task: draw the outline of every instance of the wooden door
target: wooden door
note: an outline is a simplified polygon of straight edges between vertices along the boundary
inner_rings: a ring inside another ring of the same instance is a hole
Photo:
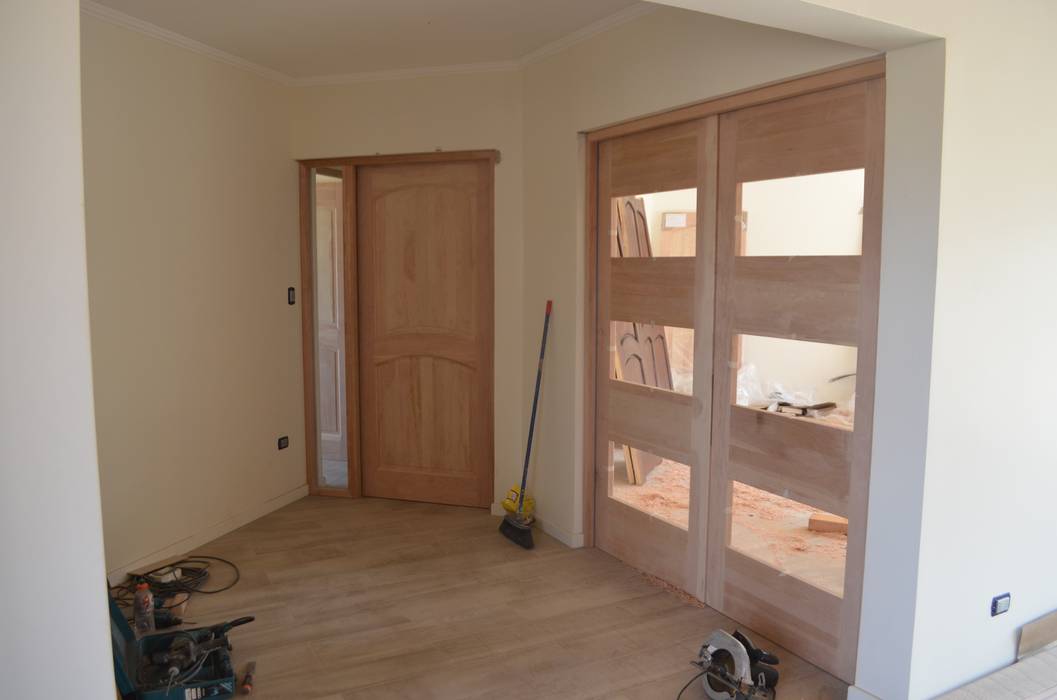
[[[493,488],[493,160],[364,166],[357,169],[357,226],[359,245],[360,352],[363,494],[370,496],[484,507],[491,505]]]
[[[710,422],[713,283],[716,121],[713,117],[601,142],[598,152],[597,334],[595,388],[595,470],[594,524],[596,545],[636,567],[697,595],[703,544],[703,486],[707,484],[708,427]],[[694,205],[701,214],[694,254],[663,258],[651,256],[641,196],[697,188]],[[664,328],[694,329],[694,364],[706,370],[694,373],[692,394],[673,391]],[[665,482],[627,477],[614,460],[628,454],[655,464],[654,474],[670,476]],[[637,371],[636,355],[651,353],[650,344],[663,350],[659,363],[653,357]]]
[[[345,376],[345,327],[342,211],[343,207],[342,182],[317,182],[315,186],[315,296],[317,317],[316,332],[316,345],[318,376],[318,423],[321,457],[320,483],[330,486],[347,486],[347,466],[348,436],[346,415]]]
[[[707,603],[846,681],[853,681],[860,609],[871,432],[879,266],[883,120],[883,82],[872,80],[723,114],[720,124],[714,395],[709,521]],[[799,352],[807,342],[821,348],[858,350],[852,424],[825,416],[794,417],[737,402],[741,343],[751,338]],[[808,188],[820,178],[858,172],[862,208],[861,243],[821,252],[814,232],[831,201],[822,196],[815,210],[782,217],[797,206],[787,197],[778,213],[781,235],[772,240],[773,251],[753,250],[759,219],[747,202],[750,191],[789,185]],[[843,569],[831,574],[822,555],[794,568],[795,547],[787,547],[779,532],[744,524],[741,513],[761,503],[802,515],[798,547],[813,547],[806,513],[820,510],[849,520]],[[755,226],[746,232],[741,207],[746,206]],[[809,252],[800,255],[798,239]]]

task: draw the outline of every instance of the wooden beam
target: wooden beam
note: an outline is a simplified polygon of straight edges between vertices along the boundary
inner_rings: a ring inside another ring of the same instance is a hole
[[[343,252],[345,331],[345,373],[347,460],[347,495],[351,497],[362,497],[362,482],[360,404],[359,340],[358,232],[357,221],[357,172],[355,166],[344,166],[340,169],[343,180],[344,215],[343,220]]]
[[[861,260],[860,256],[825,256],[769,257],[743,256],[734,258],[732,290],[734,332],[844,345],[855,346],[859,339],[858,321],[859,315],[858,301]]]
[[[865,82],[841,87],[805,95],[778,103],[761,105],[744,111],[740,114],[737,147],[738,153],[736,175],[738,183],[864,168],[866,159],[866,145],[863,137],[866,117]]]
[[[609,355],[599,354],[598,346],[597,300],[599,219],[598,214],[598,143],[586,143],[585,184],[587,200],[585,222],[585,251],[584,368],[583,462],[582,467],[583,491],[582,499],[584,544],[587,548],[595,545],[595,525],[596,407],[596,362],[608,363]]]
[[[726,573],[724,587],[725,614],[754,629],[767,629],[770,642],[797,649],[797,655],[813,663],[823,662],[835,654],[838,646],[842,608],[842,598],[771,567],[728,547],[726,551]],[[799,614],[789,614],[793,609]]]
[[[474,160],[490,160],[498,163],[500,159],[500,154],[498,150],[489,150],[440,151],[396,154],[384,154],[304,159],[297,161],[303,165],[310,168],[345,166],[380,165],[393,164],[450,162]]]
[[[610,380],[608,384],[609,392],[609,439],[691,466],[695,462],[691,434],[694,400],[691,396],[619,380]]]
[[[848,512],[849,468],[852,452],[852,431],[811,419],[801,418],[734,405],[730,414],[729,478],[845,517]]]
[[[610,258],[611,278],[610,318],[614,320],[689,328],[694,328],[694,298],[695,258],[691,257],[676,258]]]
[[[685,123],[646,133],[629,135],[611,143],[609,197],[640,195],[651,192],[697,188],[697,145],[700,127],[698,123]]]
[[[316,417],[315,313],[314,302],[314,272],[313,239],[314,203],[313,180],[310,167],[302,164],[299,168],[299,233],[301,328],[302,338],[302,355],[306,472],[306,478],[310,493],[315,494],[319,493]]]

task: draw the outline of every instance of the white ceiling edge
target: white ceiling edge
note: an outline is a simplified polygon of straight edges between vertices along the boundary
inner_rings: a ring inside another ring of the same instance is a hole
[[[822,3],[811,0],[646,0],[652,3],[680,8],[822,38],[879,51],[889,51],[933,40],[939,38],[922,32],[828,7]]]
[[[146,21],[116,10],[93,0],[80,0],[82,13],[95,18],[154,38],[289,86],[337,85],[424,77],[509,71],[517,70],[567,49],[598,34],[656,11],[659,5],[642,2],[603,18],[514,60],[423,67],[297,78],[250,61]]]

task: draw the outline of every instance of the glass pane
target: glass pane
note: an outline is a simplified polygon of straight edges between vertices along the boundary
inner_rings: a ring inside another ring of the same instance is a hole
[[[738,366],[735,401],[738,405],[806,415],[848,428],[854,427],[855,377],[858,350],[854,347],[750,335],[738,335],[734,342],[734,358],[741,358]]]
[[[732,485],[731,536],[730,547],[771,567],[833,594],[842,597],[847,544],[847,521],[840,517],[734,480]]]
[[[343,284],[344,270],[342,250],[342,182],[340,170],[331,170],[326,173],[314,172],[315,219],[314,272],[316,295],[317,424],[319,453],[318,480],[320,486],[345,489],[348,485],[347,452],[347,433],[345,403]]]
[[[860,169],[745,183],[741,183],[741,207],[742,237],[739,247],[739,254],[757,256],[861,255],[862,213],[864,198],[864,170]]]
[[[612,202],[611,253],[612,257],[694,257],[696,248],[696,188],[613,198]]]
[[[661,388],[689,395],[693,393],[693,365],[694,331],[690,329],[620,321],[611,321],[611,376],[628,382]]]
[[[684,530],[688,529],[690,482],[690,466],[663,458],[651,453],[611,442],[612,458],[612,476],[609,494],[611,498]]]

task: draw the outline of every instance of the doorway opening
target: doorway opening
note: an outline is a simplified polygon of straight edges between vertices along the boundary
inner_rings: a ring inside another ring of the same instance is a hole
[[[311,493],[346,497],[368,496],[488,508],[493,498],[493,242],[495,150],[301,160],[301,294],[308,482]]]

